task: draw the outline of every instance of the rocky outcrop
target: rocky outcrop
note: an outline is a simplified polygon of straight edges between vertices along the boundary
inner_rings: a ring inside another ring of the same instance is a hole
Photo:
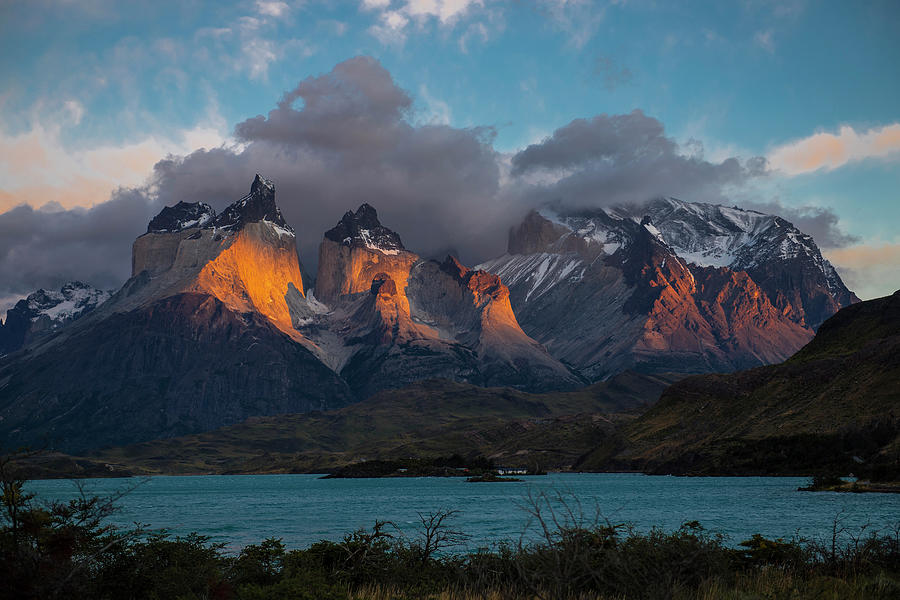
[[[356,400],[346,383],[316,356],[319,350],[294,327],[297,321],[316,310],[305,298],[293,230],[285,223],[275,202],[274,186],[257,175],[250,192],[216,217],[208,206],[183,202],[164,210],[133,245],[133,276],[112,298],[86,316],[31,345],[14,358],[0,362],[0,432],[14,442],[72,450],[207,430],[255,416],[336,408]]]
[[[630,368],[646,372],[704,372],[727,371],[778,362],[790,356],[811,338],[814,330],[806,324],[807,311],[798,299],[798,307],[774,297],[745,270],[725,266],[753,253],[748,248],[769,245],[768,237],[782,234],[771,229],[788,227],[785,222],[747,211],[702,205],[688,233],[681,211],[660,224],[652,214],[636,215],[624,209],[572,211],[562,215],[552,211],[531,212],[522,224],[510,232],[510,253],[478,267],[498,274],[509,287],[512,306],[525,332],[545,345],[553,355],[595,381]],[[757,252],[758,267],[777,271],[780,258],[768,258]],[[797,238],[812,255],[818,252],[809,240],[794,232],[787,239]],[[730,228],[708,215],[730,216]],[[820,262],[823,279],[831,266]],[[784,287],[785,295],[795,288]]]
[[[401,290],[405,290],[407,277],[413,264],[419,260],[419,256],[405,250],[398,235],[380,224],[375,209],[364,203],[356,212],[348,211],[335,227],[325,233],[319,252],[319,265],[316,280],[315,293],[318,300],[327,303],[334,303],[345,297],[366,292],[375,276],[383,273],[390,277]]]
[[[379,223],[375,209],[364,204],[355,212],[347,212],[336,227],[326,232],[320,248],[319,268],[314,293],[316,300],[328,304],[330,311],[298,329],[330,358],[325,360],[364,396],[381,389],[399,387],[425,378],[438,377],[481,385],[504,385],[531,390],[570,388],[580,383],[578,378],[546,352],[544,348],[521,331],[509,302],[509,291],[495,275],[467,268],[451,257],[443,263],[423,259],[405,249],[398,235]]]
[[[8,310],[5,321],[0,324],[0,356],[17,351],[24,346],[55,332],[60,328],[88,314],[110,297],[110,292],[98,289],[78,281],[65,284],[59,291],[40,289],[21,300],[12,308]]]
[[[254,312],[236,312],[212,295],[192,293],[169,296],[131,311],[114,313],[86,328],[80,328],[60,344],[54,344],[22,360],[0,365],[0,436],[8,446],[50,447],[70,452],[210,430],[257,416],[331,409],[349,404],[353,399],[347,386],[309,351],[285,335],[266,318]]]
[[[212,227],[218,230],[240,231],[246,224],[262,222],[272,226],[277,230],[281,230],[286,235],[293,235],[295,231],[287,225],[275,200],[275,188],[274,183],[261,177],[258,173],[251,185],[250,193],[228,207],[219,215],[212,220]]]
[[[833,267],[822,255],[813,238],[780,217],[754,211],[716,205],[686,202],[672,198],[662,198],[651,202],[642,209],[653,221],[670,247],[688,262],[701,266],[727,267],[734,271],[746,271],[767,295],[775,307],[796,322],[814,330],[826,319],[843,307],[859,301],[855,294],[848,290]]]
[[[255,312],[269,319],[276,327],[292,336],[296,335],[286,295],[291,294],[303,296],[303,284],[293,235],[280,231],[264,221],[243,223],[240,230],[213,260],[206,263],[200,271],[193,285],[189,286],[188,291],[209,294],[219,299],[233,310],[240,312]]]
[[[266,317],[283,332],[298,339],[289,297],[303,298],[304,292],[294,232],[284,220],[275,202],[275,185],[257,175],[248,194],[228,207],[218,217],[206,205],[181,202],[153,220],[147,234],[138,237],[133,246],[133,278],[139,278],[145,271],[152,281],[143,287],[129,286],[133,293],[119,305],[134,308],[162,297],[183,293],[199,293],[214,296],[236,312],[256,312]]]
[[[147,233],[166,233],[182,231],[188,229],[205,226],[215,218],[215,211],[208,205],[201,202],[191,203],[180,201],[172,207],[165,206],[159,214],[152,219],[148,225]]]

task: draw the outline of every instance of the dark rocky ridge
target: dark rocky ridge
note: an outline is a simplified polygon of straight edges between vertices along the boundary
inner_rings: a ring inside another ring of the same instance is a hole
[[[200,202],[191,203],[180,201],[172,207],[165,206],[150,222],[147,229],[147,233],[161,233],[174,232],[193,227],[203,227],[212,221],[215,217],[215,211],[207,204]]]
[[[8,310],[5,321],[0,324],[0,356],[17,351],[24,346],[54,332],[60,328],[88,314],[109,297],[110,293],[81,282],[76,281],[65,284],[59,291],[37,290]]]
[[[345,383],[302,346],[287,337],[264,318],[254,313],[236,314],[210,295],[184,294],[159,300],[145,308],[114,314],[71,336],[66,342],[19,361],[0,361],[0,434],[5,446],[49,447],[70,452],[204,431],[243,421],[248,417],[340,408],[354,401]]]
[[[355,211],[347,211],[336,226],[325,233],[325,238],[342,244],[351,245],[355,247],[372,247],[389,251],[397,251],[405,249],[399,235],[388,228],[381,225],[375,208],[365,202]]]
[[[293,232],[293,230],[285,221],[280,210],[275,201],[275,187],[273,183],[257,174],[251,185],[250,193],[245,197],[229,206],[217,217],[210,223],[213,227],[238,231],[245,223],[267,221]]]

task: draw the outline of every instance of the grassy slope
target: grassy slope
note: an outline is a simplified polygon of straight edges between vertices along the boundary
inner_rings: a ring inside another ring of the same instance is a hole
[[[625,428],[629,449],[622,451],[599,448],[581,464],[586,468],[633,468],[652,472],[685,473],[805,473],[818,470],[857,471],[873,463],[897,463],[900,447],[900,293],[847,307],[822,325],[815,339],[785,363],[727,375],[692,376],[667,389],[657,405]]]
[[[340,410],[251,419],[243,423],[201,434],[143,443],[100,451],[88,458],[123,465],[136,472],[159,473],[193,473],[314,471],[364,459],[480,453],[494,456],[502,465],[550,468],[566,468],[597,445],[616,443],[618,424],[633,419],[635,412],[654,402],[665,387],[678,377],[625,373],[611,380],[571,392],[530,394],[506,388],[483,388],[441,380],[428,381],[403,389],[382,392],[365,401]]]

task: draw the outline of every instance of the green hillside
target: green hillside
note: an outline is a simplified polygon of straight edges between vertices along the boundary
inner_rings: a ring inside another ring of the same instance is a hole
[[[531,394],[507,388],[484,388],[442,380],[429,380],[404,389],[380,392],[366,401],[335,411],[285,415],[250,419],[240,424],[205,433],[103,450],[86,457],[99,462],[114,464],[138,473],[316,472],[357,461],[377,459],[485,454],[501,465],[566,469],[597,445],[619,445],[618,428],[655,402],[664,388],[679,378],[674,375],[643,375],[627,372],[610,380],[571,392]]]
[[[792,358],[781,364],[730,374],[694,376],[678,382],[665,391],[657,405],[625,427],[627,449],[599,447],[580,463],[580,467],[594,469],[633,469],[657,473],[742,474],[832,472],[861,474],[896,471],[900,450],[900,291],[888,297],[860,303],[843,309],[822,325],[816,337]]]

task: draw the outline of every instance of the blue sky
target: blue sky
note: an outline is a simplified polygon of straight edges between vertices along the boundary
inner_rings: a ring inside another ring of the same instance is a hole
[[[735,204],[779,206],[828,216],[845,236],[840,242],[819,241],[853,288],[866,298],[888,293],[900,286],[900,78],[898,74],[900,6],[897,2],[691,2],[687,3],[566,1],[504,2],[457,0],[364,0],[360,2],[116,2],[103,0],[0,2],[0,213],[24,202],[36,208],[53,201],[70,210],[106,202],[115,188],[142,185],[157,161],[168,154],[185,155],[198,148],[235,144],[233,126],[253,116],[268,113],[285,92],[357,55],[373,56],[415,102],[406,119],[413,124],[444,124],[455,128],[494,127],[493,149],[507,155],[539,141],[574,119],[641,111],[661,122],[683,153],[701,154],[713,164],[729,158],[767,157],[771,173],[733,190]]]

